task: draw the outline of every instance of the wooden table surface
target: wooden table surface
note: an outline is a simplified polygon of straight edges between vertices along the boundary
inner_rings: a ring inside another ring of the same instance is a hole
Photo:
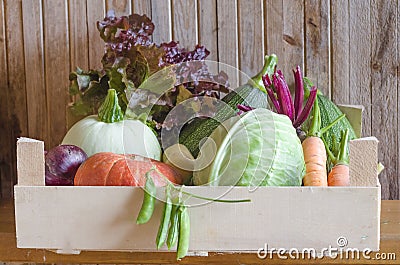
[[[115,252],[93,251],[83,251],[78,255],[64,255],[56,254],[50,251],[33,249],[20,249],[16,248],[14,209],[13,200],[0,200],[0,262],[52,263],[90,263],[103,264],[108,263],[117,264],[121,263],[140,264],[175,264],[175,253],[171,252],[158,252],[154,253],[140,252]],[[380,252],[370,254],[370,260],[363,257],[343,260],[338,258],[334,259],[327,257],[320,259],[292,259],[287,256],[288,259],[284,260],[280,259],[276,256],[264,260],[258,258],[256,254],[246,253],[225,254],[217,253],[209,253],[207,257],[186,257],[178,263],[181,264],[266,264],[280,264],[284,263],[297,264],[339,264],[343,263],[352,264],[400,264],[400,201],[382,201],[381,226],[381,248]]]

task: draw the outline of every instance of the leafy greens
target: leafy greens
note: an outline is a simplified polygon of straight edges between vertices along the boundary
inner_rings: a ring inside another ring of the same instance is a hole
[[[172,129],[174,124],[164,124],[164,119],[170,110],[185,99],[202,96],[219,98],[222,92],[228,92],[228,77],[223,71],[215,75],[211,74],[204,60],[210,53],[204,46],[196,45],[193,51],[187,50],[179,45],[179,42],[173,41],[166,43],[157,44],[152,41],[152,37],[155,27],[151,20],[145,15],[134,14],[127,16],[116,17],[114,12],[110,11],[104,19],[97,22],[97,28],[104,43],[104,54],[101,60],[103,69],[86,71],[79,68],[71,73],[69,78],[71,82],[69,92],[75,99],[71,105],[72,113],[83,116],[95,113],[107,94],[108,89],[113,87],[117,92],[121,108],[125,112],[128,106],[129,100],[134,96],[134,102],[144,109],[152,108],[144,118],[149,126],[159,131],[161,128]],[[160,96],[148,89],[140,88],[151,75],[171,65],[178,65],[174,72],[174,82],[171,89]],[[210,108],[206,111],[216,112],[216,108]],[[199,61],[199,63],[191,64],[184,62]],[[205,114],[199,113],[200,116]]]

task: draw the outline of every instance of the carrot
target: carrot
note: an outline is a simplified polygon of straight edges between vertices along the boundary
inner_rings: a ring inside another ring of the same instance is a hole
[[[313,108],[313,116],[311,121],[311,125],[307,133],[307,137],[302,144],[305,163],[306,168],[306,172],[303,178],[303,186],[327,186],[327,172],[326,168],[327,158],[325,144],[321,138],[322,134],[328,130],[341,119],[345,116],[343,114],[330,124],[327,126],[321,129],[321,118],[320,111],[317,100],[315,100]]]
[[[348,136],[349,130],[347,129],[341,132],[341,136],[340,147],[338,148],[336,156],[327,148],[327,152],[330,159],[334,165],[329,173],[328,178],[328,186],[350,186],[350,178],[348,162],[348,154],[347,150]]]
[[[349,186],[350,182],[349,177],[349,166],[344,164],[336,164],[332,169],[329,174],[328,177],[328,186]]]
[[[308,137],[302,143],[304,158],[306,166],[306,173],[303,178],[303,182],[304,186],[327,186],[326,169],[326,161],[327,159],[325,150],[325,146],[322,140],[318,137]]]

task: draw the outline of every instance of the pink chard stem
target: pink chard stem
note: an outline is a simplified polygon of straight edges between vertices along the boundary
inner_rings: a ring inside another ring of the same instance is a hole
[[[253,109],[252,107],[241,104],[238,104],[237,107],[239,110],[246,112],[253,110]]]
[[[252,107],[241,104],[238,104],[237,106],[238,110],[237,115],[240,115],[249,111],[253,110],[253,108]]]
[[[279,70],[278,70],[274,77],[273,83],[278,95],[278,97],[283,114],[287,115],[293,123],[294,119],[294,108],[292,98],[287,84],[281,71]]]
[[[297,128],[306,120],[310,113],[316,99],[317,91],[316,87],[314,85],[310,90],[310,95],[304,107],[293,124],[294,127]]]
[[[263,82],[269,97],[271,100],[277,112],[277,113],[287,115],[291,121],[293,125],[296,129],[300,129],[301,124],[306,120],[310,113],[314,104],[316,97],[317,93],[317,89],[313,86],[310,91],[310,95],[303,109],[304,93],[304,87],[303,78],[301,70],[298,65],[294,71],[293,70],[295,81],[295,90],[294,103],[292,98],[287,82],[286,82],[281,70],[276,70],[271,79],[267,75],[263,76]]]
[[[295,80],[295,97],[294,101],[295,115],[295,119],[297,119],[300,114],[301,111],[303,106],[304,94],[304,88],[302,74],[301,70],[299,66],[298,67],[297,65],[296,70],[293,71]]]
[[[271,87],[272,87],[272,83],[268,75],[269,74],[267,74],[263,76],[262,79],[268,95],[274,106],[277,112],[277,113],[281,113],[281,108],[279,103],[274,92]]]

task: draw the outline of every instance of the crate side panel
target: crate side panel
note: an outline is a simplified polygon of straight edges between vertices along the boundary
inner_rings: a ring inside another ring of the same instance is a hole
[[[319,251],[329,246],[337,247],[337,239],[342,236],[346,238],[350,247],[378,249],[379,239],[379,187],[312,188],[308,187],[264,187],[250,193],[247,188],[234,187],[223,198],[250,198],[252,202],[239,204],[211,203],[198,206],[199,201],[195,199],[190,200],[191,235],[190,246],[191,251],[256,251],[267,243],[270,248],[314,248]],[[68,250],[92,250],[151,251],[155,250],[155,239],[162,211],[161,203],[157,203],[155,213],[149,223],[142,225],[136,225],[135,220],[141,204],[143,194],[141,188],[123,187],[33,187],[15,186],[17,245],[22,248],[40,248]],[[227,191],[228,187],[187,187],[188,191],[208,197],[219,197]]]

